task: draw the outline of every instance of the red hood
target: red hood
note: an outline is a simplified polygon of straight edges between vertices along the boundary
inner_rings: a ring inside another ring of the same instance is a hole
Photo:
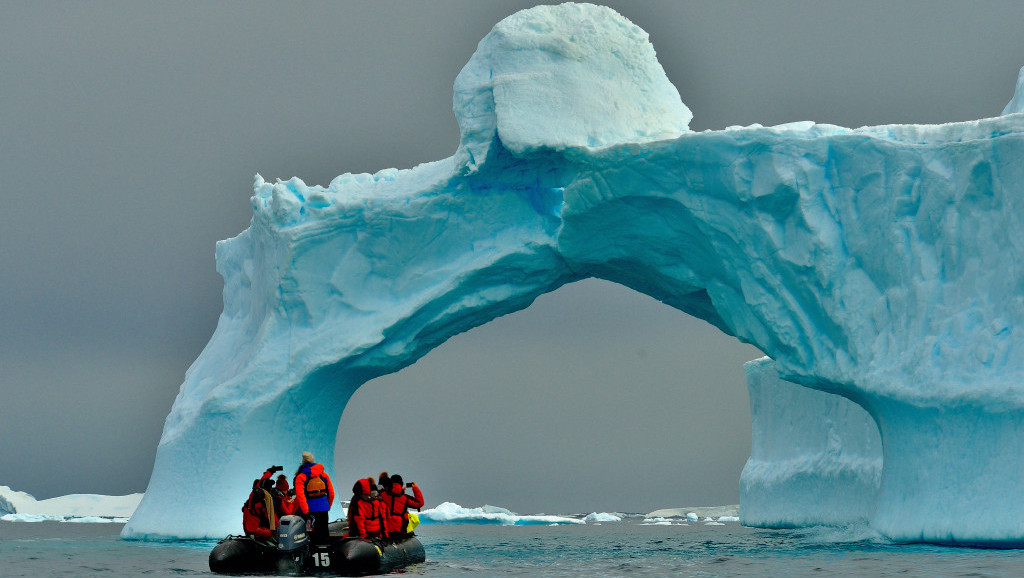
[[[310,477],[317,477],[323,474],[324,468],[323,464],[312,464],[310,467]]]

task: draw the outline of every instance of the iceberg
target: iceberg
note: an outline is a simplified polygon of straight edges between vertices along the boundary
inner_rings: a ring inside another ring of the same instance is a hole
[[[660,520],[679,518],[684,518],[690,521],[707,520],[731,520],[735,517],[737,522],[740,510],[740,505],[726,505],[722,506],[687,507],[660,509],[646,514],[645,519]]]
[[[584,520],[564,516],[548,515],[520,515],[504,508],[486,505],[478,508],[466,508],[451,502],[444,502],[432,509],[425,509],[418,513],[421,524],[470,524],[493,525],[546,525],[585,524]]]
[[[582,519],[588,523],[620,522],[624,519],[622,514],[603,512],[593,512]]]
[[[610,9],[581,3],[526,9],[494,26],[456,80],[453,103],[462,138],[453,157],[408,169],[341,175],[325,187],[255,178],[250,228],[217,245],[217,269],[224,279],[224,309],[211,340],[189,370],[165,423],[147,493],[121,534],[124,538],[219,537],[238,530],[238,508],[254,476],[270,463],[292,463],[304,449],[331,465],[338,421],[351,394],[366,381],[408,366],[454,335],[529,306],[537,296],[591,276],[624,285],[701,319],[768,354],[781,380],[848,399],[877,423],[883,457],[874,506],[855,512],[892,540],[985,545],[1024,545],[1024,502],[1010,499],[1024,466],[1024,333],[1015,329],[1024,319],[1024,120],[1021,84],[1004,116],[939,125],[892,125],[852,129],[808,122],[690,132],[691,113],[660,67],[645,32]],[[776,490],[748,475],[747,509],[770,524],[802,524],[809,518],[800,500],[788,495],[775,513],[754,506]],[[858,475],[817,447],[818,462],[782,447],[767,451],[800,459],[799,467],[838,468],[815,479],[850,486]]]
[[[7,486],[0,486],[0,514],[6,514],[0,519],[25,521],[58,520],[84,518],[126,518],[130,517],[144,496],[138,493],[121,496],[111,496],[92,494],[74,494],[39,500],[27,493],[13,490]]]
[[[13,513],[0,516],[0,521],[11,522],[20,522],[35,523],[47,521],[55,521],[62,522],[65,520],[64,516],[57,516],[41,514],[21,514]]]
[[[66,523],[126,523],[128,518],[114,518],[94,516],[86,516],[82,517],[68,517],[59,521]]]

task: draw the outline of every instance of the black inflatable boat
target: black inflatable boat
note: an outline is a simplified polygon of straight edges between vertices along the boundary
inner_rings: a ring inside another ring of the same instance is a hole
[[[384,542],[342,537],[347,529],[343,523],[331,523],[331,541],[323,546],[310,543],[305,520],[297,516],[285,516],[280,519],[277,545],[269,544],[244,536],[229,536],[217,544],[210,554],[209,563],[211,572],[226,574],[254,574],[323,575],[356,576],[385,573],[416,563],[425,561],[425,551],[418,539],[413,536],[399,542]]]

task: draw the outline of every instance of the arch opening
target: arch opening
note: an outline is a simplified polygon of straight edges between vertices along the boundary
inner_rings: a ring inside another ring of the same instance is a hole
[[[368,381],[352,396],[339,425],[335,448],[335,472],[344,481],[388,471],[418,478],[430,502],[454,501],[466,506],[497,505],[525,513],[612,511],[647,512],[668,506],[738,504],[739,475],[750,451],[750,413],[741,364],[762,354],[697,319],[631,289],[606,281],[588,278],[540,296],[530,307],[453,337],[404,370]],[[375,434],[387,428],[389,436]]]

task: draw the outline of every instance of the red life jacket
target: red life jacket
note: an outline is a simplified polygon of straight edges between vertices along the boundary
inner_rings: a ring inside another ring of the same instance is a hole
[[[381,499],[371,497],[368,479],[360,479],[359,483],[364,493],[350,503],[350,509],[352,510],[350,535],[357,535],[362,538],[371,537],[388,536],[388,530],[386,522],[387,507]]]
[[[389,492],[385,493],[382,498],[388,507],[389,513],[387,520],[387,529],[390,534],[405,534],[408,523],[408,511],[409,507],[422,507],[424,504],[421,493],[417,487],[413,488],[416,496],[410,496],[404,493],[404,490],[401,484],[393,483]]]
[[[243,518],[243,529],[245,533],[267,540],[273,539],[273,532],[271,529],[271,521],[261,496],[254,496],[252,493],[249,500],[242,506]]]

